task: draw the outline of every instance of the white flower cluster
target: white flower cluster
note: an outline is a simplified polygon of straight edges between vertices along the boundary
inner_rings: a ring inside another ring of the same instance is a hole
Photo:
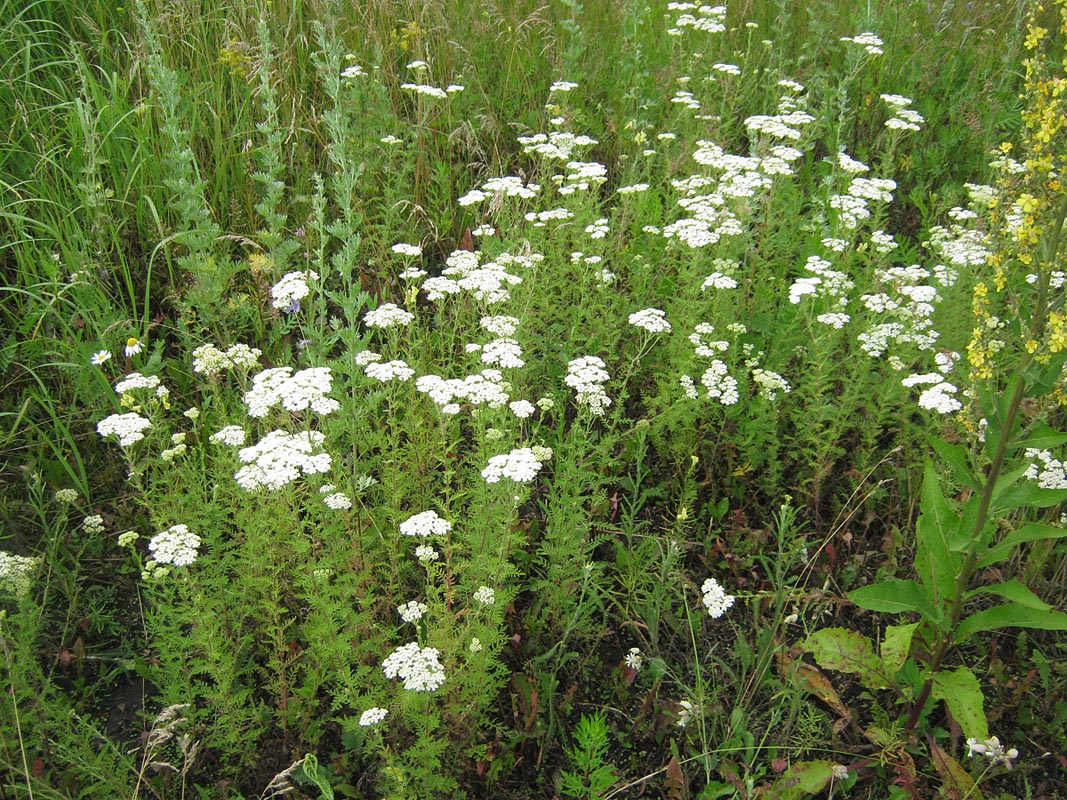
[[[788,382],[778,373],[760,368],[754,368],[751,372],[751,376],[760,396],[771,401],[775,401],[779,393],[791,393],[791,388]]]
[[[309,292],[309,286],[308,282],[318,280],[318,275],[313,271],[304,272],[294,271],[284,275],[271,289],[273,308],[293,312],[299,311],[300,305],[300,300],[307,296]]]
[[[859,227],[859,223],[872,215],[868,202],[880,202],[887,203],[892,201],[892,191],[896,189],[896,183],[891,179],[876,178],[872,179],[857,177],[852,179],[845,194],[834,194],[829,199],[829,206],[838,212],[838,220],[848,230],[854,230]]]
[[[523,152],[538,155],[547,160],[570,161],[575,150],[579,148],[583,149],[598,144],[598,141],[587,136],[560,131],[552,131],[547,134],[541,133],[518,137],[518,141],[523,147]]]
[[[789,290],[789,302],[798,305],[803,297],[808,296],[815,298],[829,298],[831,309],[842,310],[848,302],[848,294],[854,287],[854,283],[846,273],[831,269],[831,263],[817,256],[810,256],[805,263],[805,270],[811,274],[794,281]]]
[[[31,577],[43,560],[39,557],[31,557],[15,555],[5,551],[0,551],[0,591],[8,592],[16,597],[21,598],[27,594],[31,586]]]
[[[250,369],[258,365],[262,351],[243,344],[233,345],[224,352],[218,349],[214,344],[209,343],[196,348],[193,352],[193,372],[200,374],[204,374],[210,377],[216,375],[222,371],[235,368]]]
[[[920,395],[918,403],[921,408],[934,411],[943,414],[954,413],[962,408],[961,402],[953,396],[959,391],[954,384],[945,381],[942,372],[921,374],[912,374],[902,380],[902,385],[907,388],[918,386],[927,386]]]
[[[421,619],[428,611],[428,606],[424,603],[416,601],[410,601],[397,607],[398,612],[405,623],[414,623]]]
[[[984,231],[967,228],[958,224],[954,224],[947,228],[939,226],[930,227],[928,245],[933,252],[947,260],[948,265],[934,267],[934,277],[942,287],[948,288],[954,284],[958,276],[958,269],[984,265],[990,252],[986,244],[988,234]]]
[[[100,421],[97,425],[97,432],[102,437],[113,435],[118,437],[120,446],[127,447],[143,439],[145,430],[151,427],[150,421],[136,413],[113,414]]]
[[[603,416],[611,402],[602,385],[611,378],[605,368],[605,364],[600,358],[593,356],[584,356],[568,362],[568,373],[564,380],[565,384],[575,390],[577,405],[587,407],[594,416]]]
[[[414,554],[417,560],[424,565],[440,559],[439,553],[430,545],[420,545],[415,548]]]
[[[506,271],[506,265],[531,266],[544,258],[538,254],[532,254],[528,257],[516,257],[505,253],[497,256],[496,260],[480,265],[478,253],[460,250],[452,253],[446,260],[447,267],[440,276],[427,279],[422,286],[429,300],[435,301],[447,295],[458,294],[463,291],[470,292],[478,301],[487,305],[499,304],[508,300],[511,296],[507,287],[522,283],[522,278]],[[540,212],[550,216],[552,212]]]
[[[246,434],[245,430],[240,425],[230,425],[225,427],[209,437],[213,443],[231,446],[241,446],[245,443]]]
[[[490,365],[496,365],[502,368],[520,368],[526,364],[522,357],[522,349],[518,342],[510,338],[502,337],[492,340],[481,348],[481,362]]]
[[[395,254],[407,257],[420,257],[423,253],[421,246],[405,243],[399,243],[392,245],[391,250]]]
[[[177,524],[153,536],[148,543],[148,549],[152,554],[154,560],[159,564],[170,564],[176,566],[186,566],[191,564],[196,560],[201,542],[200,537],[190,531],[187,525]]]
[[[684,12],[675,21],[673,26],[667,30],[667,34],[677,36],[682,34],[685,28],[689,28],[707,33],[720,33],[726,30],[726,16],[727,10],[725,5],[713,6],[688,2],[671,2],[667,5],[668,10],[679,10]],[[696,14],[689,14],[690,10],[695,10]]]
[[[280,406],[291,413],[309,408],[319,414],[326,414],[339,410],[339,402],[326,396],[332,387],[332,377],[330,367],[315,367],[295,372],[288,366],[264,370],[253,377],[253,385],[244,398],[250,417],[263,418],[272,407]]]
[[[352,508],[352,500],[346,494],[337,491],[333,484],[325,484],[318,489],[325,505],[332,510],[346,510]]]
[[[415,371],[402,360],[396,360],[388,362],[370,362],[364,368],[364,375],[384,383],[394,380],[402,382],[414,377]]]
[[[465,86],[454,84],[449,84],[446,88],[442,89],[438,87],[426,84],[403,83],[399,88],[413,92],[419,95],[431,97],[437,99],[445,99],[450,95],[464,90]]]
[[[386,329],[394,327],[407,327],[414,319],[414,315],[392,303],[385,303],[372,310],[368,311],[364,317],[364,323],[369,328],[377,328]]]
[[[491,605],[495,604],[496,598],[494,589],[487,586],[480,586],[475,592],[473,596],[474,600],[482,605]]]
[[[361,715],[358,724],[363,727],[369,727],[374,726],[382,722],[388,715],[388,710],[380,707],[376,707],[365,710]]]
[[[318,431],[305,431],[292,434],[278,430],[269,433],[255,445],[241,449],[238,454],[241,462],[247,464],[235,473],[235,479],[242,488],[253,491],[263,488],[273,492],[295,480],[301,475],[326,473],[332,465],[332,458],[321,448],[326,436]]]
[[[918,264],[907,267],[896,267],[875,270],[875,276],[889,291],[861,296],[861,300],[868,311],[888,317],[888,321],[872,323],[866,332],[859,334],[860,348],[873,357],[880,357],[893,342],[915,345],[919,350],[932,350],[940,334],[933,328],[932,315],[940,298],[936,288],[921,282],[930,278],[930,272]]]
[[[510,197],[515,196],[525,199],[530,199],[536,196],[541,187],[535,183],[524,184],[521,178],[509,176],[492,178],[484,183],[480,189],[475,189],[460,197],[457,202],[461,206],[467,206],[477,204],[498,196],[503,197]]]
[[[628,320],[630,324],[640,328],[650,333],[666,333],[671,331],[671,326],[667,319],[664,311],[656,308],[648,308],[630,314]]]
[[[607,167],[597,162],[591,162],[571,161],[566,164],[568,170],[567,174],[553,175],[552,182],[559,187],[559,193],[564,196],[598,187],[605,183],[607,179]],[[606,218],[599,227],[606,229]],[[592,236],[594,238],[603,238],[604,234]]]
[[[531,448],[519,448],[513,450],[509,453],[495,456],[489,459],[487,466],[481,473],[487,483],[497,483],[503,478],[508,478],[518,483],[525,483],[534,479],[542,467],[542,463]]]
[[[499,408],[508,403],[509,397],[500,371],[496,369],[486,369],[475,375],[470,375],[463,379],[445,379],[434,374],[421,376],[416,381],[416,388],[421,392],[428,394],[432,401],[446,414],[457,414],[461,410],[460,401],[465,401],[474,406],[485,405],[491,408]]]
[[[426,538],[432,536],[445,536],[452,530],[452,523],[442,518],[434,510],[428,510],[414,515],[398,525],[400,534],[407,536]]]
[[[132,372],[116,383],[114,388],[116,393],[120,395],[139,390],[154,390],[160,387],[160,380],[158,376],[146,376],[142,375],[138,372]]]
[[[882,49],[883,42],[876,34],[869,32],[864,32],[852,37],[840,37],[840,41],[853,43],[864,47],[867,54],[874,55],[882,55],[884,51]]]
[[[921,124],[925,121],[921,114],[909,107],[912,101],[910,98],[891,94],[882,94],[881,99],[889,105],[892,110],[893,115],[885,122],[885,126],[892,129],[915,131],[921,130]]]
[[[383,661],[382,668],[387,678],[392,679],[399,678],[403,680],[405,689],[423,692],[433,692],[445,682],[445,671],[439,661],[439,651],[434,648],[421,648],[416,641],[398,648]]]
[[[496,315],[494,316],[483,316],[480,320],[480,326],[493,335],[499,337],[511,337],[517,328],[519,321],[517,318],[505,315]]]
[[[719,359],[714,359],[701,377],[700,382],[705,388],[709,399],[718,400],[723,406],[735,405],[739,400],[738,382],[729,372],[727,365]]]
[[[1031,448],[1027,448],[1025,452],[1026,457],[1034,460],[1024,474],[1024,478],[1036,482],[1041,488],[1050,489],[1067,489],[1067,471],[1062,461],[1053,457],[1051,451]]]
[[[714,618],[719,618],[735,603],[735,597],[726,593],[722,586],[713,578],[707,578],[701,588],[702,600],[710,616]]]

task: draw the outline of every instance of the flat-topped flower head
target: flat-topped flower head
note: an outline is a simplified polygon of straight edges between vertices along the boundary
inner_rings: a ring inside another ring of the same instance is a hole
[[[481,474],[487,483],[497,483],[503,478],[508,478],[518,483],[525,483],[534,479],[542,467],[542,462],[538,460],[531,448],[518,448],[508,453],[492,457]]]
[[[628,320],[630,324],[640,328],[650,333],[665,333],[670,332],[671,326],[667,319],[664,311],[656,308],[647,308],[630,314]]]
[[[97,425],[97,431],[100,436],[105,438],[112,435],[117,436],[121,447],[127,447],[143,439],[145,435],[144,431],[151,427],[150,421],[136,413],[131,412],[123,414],[113,414],[100,421]]]
[[[264,489],[271,491],[279,489],[296,480],[300,475],[321,474],[329,471],[332,464],[332,457],[323,450],[324,435],[317,431],[304,431],[293,434],[278,430],[269,433],[255,445],[241,449],[238,454],[240,461],[245,464],[235,475],[235,479],[240,486],[249,491]]]
[[[445,536],[452,530],[452,523],[442,518],[434,510],[429,510],[414,515],[398,525],[401,535],[424,538],[432,536]]]
[[[338,401],[326,396],[332,387],[332,375],[329,367],[316,367],[294,372],[290,366],[263,370],[253,378],[253,386],[244,398],[250,417],[263,418],[273,407],[280,406],[286,411],[293,412],[309,409],[320,414],[332,413],[340,408]]]
[[[434,648],[423,648],[415,641],[396,649],[381,663],[386,678],[403,680],[405,689],[422,692],[432,692],[439,688],[445,681],[444,667],[439,663],[439,651]]]
[[[364,318],[365,325],[370,328],[379,328],[386,329],[396,327],[407,327],[414,319],[414,315],[392,303],[385,303],[372,310],[367,312]]]
[[[358,724],[363,727],[370,727],[375,726],[382,722],[388,715],[388,710],[380,707],[374,707],[362,712]]]
[[[155,534],[149,542],[148,549],[152,554],[154,560],[160,564],[171,564],[175,566],[186,566],[193,563],[196,559],[201,541],[200,537],[190,531],[187,525],[177,524],[164,531]]]

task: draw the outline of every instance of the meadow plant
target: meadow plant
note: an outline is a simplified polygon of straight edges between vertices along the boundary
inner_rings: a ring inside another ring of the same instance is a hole
[[[0,227],[26,247],[13,254],[12,341],[0,345],[0,371],[34,394],[0,406],[21,471],[43,476],[23,490],[37,515],[5,499],[1,641],[12,677],[3,762],[29,795],[50,782],[103,796],[273,795],[311,786],[325,797],[619,796],[639,786],[665,795],[803,797],[876,776],[878,790],[932,791],[926,757],[948,793],[963,796],[995,769],[1028,762],[1027,745],[994,724],[970,650],[987,630],[1064,628],[1047,588],[1012,576],[1020,549],[1057,561],[1067,437],[1056,430],[1064,387],[1062,69],[1062,1],[1029,19],[1022,136],[990,166],[964,146],[924,184],[925,152],[967,125],[941,120],[1013,97],[1010,56],[973,55],[986,72],[961,73],[960,101],[943,113],[917,66],[972,48],[964,22],[938,30],[915,3],[897,12],[930,35],[840,6],[820,16],[742,4],[448,4],[399,10],[380,4],[299,4],[265,15],[216,8],[202,15],[142,0],[125,23],[98,2],[85,11],[104,23],[90,58],[16,22],[12,35],[54,60],[0,81],[0,107],[35,120],[34,134],[3,146]],[[909,616],[877,640],[822,620],[854,609]],[[825,669],[852,677],[882,716],[869,722],[851,712]],[[70,151],[79,209],[44,190]],[[98,716],[135,688],[143,724]],[[51,132],[58,102],[85,143]],[[43,486],[69,492],[48,506]],[[989,136],[982,116],[967,142]],[[1011,33],[1008,14],[988,28]]]

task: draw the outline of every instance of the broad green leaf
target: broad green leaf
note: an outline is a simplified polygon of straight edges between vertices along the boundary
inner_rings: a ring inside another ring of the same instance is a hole
[[[1067,443],[1067,433],[1059,431],[1043,423],[1037,423],[1027,434],[1025,438],[1018,444],[1019,448],[1029,448],[1041,450],[1053,449]]]
[[[957,553],[967,551],[971,546],[974,535],[974,529],[981,503],[981,495],[977,491],[964,503],[960,511],[955,529],[948,532],[948,546],[952,552]],[[995,532],[995,524],[988,519],[979,535],[979,540],[990,540]]]
[[[869,639],[858,632],[843,628],[827,628],[815,632],[804,641],[804,648],[812,653],[819,666],[841,672],[856,674],[864,685],[873,689],[888,688],[891,674],[887,672],[881,659],[873,650],[873,645]]]
[[[1000,513],[1022,507],[1045,508],[1067,502],[1067,489],[1046,489],[1031,481],[1027,480],[1013,486],[995,501],[995,509]]]
[[[773,785],[765,790],[762,796],[768,800],[796,800],[822,793],[834,778],[833,771],[834,763],[827,760],[797,762],[789,766]]]
[[[1025,542],[1046,539],[1062,538],[1067,536],[1067,528],[1063,528],[1041,523],[1028,523],[1020,528],[1007,534],[998,542],[992,545],[978,560],[978,566],[983,567],[1000,562],[1011,556],[1018,545]]]
[[[984,594],[993,594],[1023,606],[1044,611],[1052,609],[1051,605],[1047,604],[1022,583],[1014,578],[1004,582],[977,588],[968,593],[968,597]]]
[[[890,674],[894,674],[903,667],[909,653],[912,639],[919,622],[905,625],[888,626],[885,631],[880,654],[886,669]]]
[[[848,593],[849,600],[864,609],[886,613],[918,612],[926,619],[937,622],[942,618],[941,612],[932,604],[923,587],[915,581],[907,579],[891,579],[879,583],[857,589]]]
[[[1049,630],[1067,630],[1067,614],[1053,610],[1040,610],[1013,603],[1008,603],[978,612],[962,620],[956,631],[955,640],[958,644],[974,633],[1009,627],[1018,627]]]
[[[1067,351],[1061,351],[1051,357],[1047,363],[1039,365],[1035,362],[1027,372],[1029,383],[1025,395],[1027,397],[1041,397],[1050,393],[1055,385],[1062,380],[1064,367],[1067,362]]]
[[[993,508],[1007,510],[1012,507],[1002,505],[1001,497],[1011,495],[1011,490],[1015,487],[1029,468],[1029,463],[1023,463],[1008,471],[1002,472],[997,479],[993,490],[991,499]]]
[[[979,682],[973,673],[965,667],[961,667],[951,672],[936,672],[931,677],[932,681],[931,694],[934,698],[943,700],[966,737],[972,737],[982,740],[989,738],[987,721],[984,711],[984,700]]]
[[[926,462],[920,507],[921,513],[916,525],[917,545],[915,560],[916,571],[934,607],[940,609],[942,602],[952,596],[955,590],[956,577],[962,564],[963,556],[949,548],[949,538],[959,525],[959,519],[942,493],[938,474],[932,462]]]
[[[935,437],[930,437],[930,444],[940,457],[949,463],[953,468],[953,476],[956,482],[976,491],[980,491],[980,483],[975,479],[966,448],[959,445],[951,444]]]

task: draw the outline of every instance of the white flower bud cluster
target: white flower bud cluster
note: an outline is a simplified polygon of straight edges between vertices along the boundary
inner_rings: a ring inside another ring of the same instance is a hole
[[[30,557],[15,555],[5,551],[0,551],[0,591],[8,592],[17,597],[23,597],[30,590],[32,574],[40,565],[43,560],[39,557]]]
[[[193,352],[193,372],[211,377],[216,375],[225,370],[230,370],[235,368],[250,369],[258,365],[262,351],[243,344],[235,344],[223,352],[213,344],[209,343],[196,348]]]

